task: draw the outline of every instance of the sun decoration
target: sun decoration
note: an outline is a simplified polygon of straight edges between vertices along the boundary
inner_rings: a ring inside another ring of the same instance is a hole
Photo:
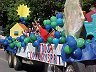
[[[30,12],[28,7],[27,6],[26,4],[24,7],[24,4],[19,6],[17,11],[19,16],[22,17],[27,17],[28,16]]]

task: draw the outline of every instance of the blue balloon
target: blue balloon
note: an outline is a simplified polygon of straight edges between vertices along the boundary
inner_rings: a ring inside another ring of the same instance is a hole
[[[19,41],[20,41],[20,37],[17,37],[16,40]]]
[[[8,40],[12,40],[12,37],[10,36],[8,36]]]
[[[54,34],[54,35],[56,38],[60,38],[61,35],[59,31],[56,31]]]
[[[59,44],[59,39],[55,38],[53,40],[53,44]]]
[[[22,24],[26,24],[26,21],[22,21]]]
[[[25,38],[25,36],[23,35],[20,36],[20,41],[23,42]]]
[[[79,60],[80,59],[82,58],[82,52],[80,48],[77,48],[73,53],[74,58]]]
[[[45,26],[46,30],[50,30],[52,28],[51,25],[47,25]]]
[[[39,41],[35,41],[33,45],[33,46],[38,48],[40,46],[40,42]]]
[[[5,39],[4,44],[4,45],[8,45],[9,44],[7,39],[6,41]]]
[[[21,21],[24,21],[24,18],[23,17],[19,17]]]
[[[70,48],[71,47],[74,51],[77,47],[77,43],[75,39],[71,39],[67,42]]]
[[[61,50],[61,57],[64,62],[67,61],[68,61],[68,60],[70,56],[71,55],[66,54],[64,51],[64,49],[67,44],[64,44]]]
[[[63,19],[59,18],[58,18],[56,22],[58,26],[64,25],[63,24]]]
[[[4,39],[0,39],[0,43],[3,44],[4,43]]]
[[[43,38],[39,36],[38,38],[37,36],[37,40],[41,43],[45,40]]]
[[[66,40],[67,42],[71,40],[74,40],[74,37],[70,35],[68,36],[67,36]]]
[[[63,14],[60,12],[56,14],[56,17],[59,18],[63,18]]]
[[[21,42],[21,46],[24,47],[26,47],[26,44],[23,42]]]
[[[30,35],[31,36],[35,33],[31,32]]]

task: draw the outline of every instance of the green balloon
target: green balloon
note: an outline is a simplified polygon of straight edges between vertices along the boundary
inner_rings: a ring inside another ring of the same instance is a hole
[[[30,38],[29,37],[24,39],[24,43],[28,44],[30,42]]]
[[[33,42],[37,40],[37,38],[34,34],[30,36],[30,38],[32,41]]]
[[[8,40],[8,43],[12,43],[12,40]]]
[[[51,26],[54,28],[56,28],[56,24],[57,26],[56,22],[51,22]]]
[[[64,49],[64,52],[67,54],[71,54],[72,52],[72,48],[70,48],[67,44]]]
[[[10,43],[12,44],[9,44],[10,48],[14,48],[15,44],[14,43]]]
[[[61,33],[61,36],[65,37],[65,34],[63,30]]]
[[[15,41],[17,40],[14,38],[12,38],[13,43]]]
[[[47,20],[44,20],[43,23],[45,25],[47,25]]]
[[[66,38],[64,37],[60,37],[60,41],[58,41],[62,44],[64,44],[66,40]]]
[[[24,19],[26,22],[28,18],[26,17],[24,17]]]
[[[54,38],[50,36],[49,38],[48,36],[48,43],[52,43],[53,39]]]
[[[21,48],[21,42],[17,42],[16,45],[18,48]]]
[[[79,38],[78,40],[77,38],[77,47],[83,47],[85,43],[85,40],[83,38]]]
[[[51,21],[50,20],[46,20],[46,25],[50,25],[51,23]]]
[[[57,18],[54,16],[53,16],[49,19],[53,22],[56,22]]]

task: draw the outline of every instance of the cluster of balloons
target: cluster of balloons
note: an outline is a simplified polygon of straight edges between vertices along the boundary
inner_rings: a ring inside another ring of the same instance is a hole
[[[20,22],[21,20],[22,24],[26,24],[27,18],[28,17],[20,17]]]
[[[61,52],[62,61],[63,59],[65,61],[66,60],[70,57],[74,58],[72,59],[77,59],[78,60],[82,58],[82,50],[85,45],[85,40],[82,38],[75,39],[73,36],[67,36],[66,38],[66,42],[63,46]]]
[[[43,23],[45,26],[46,30],[48,30],[48,31],[53,28],[53,29],[57,28],[55,27],[58,26],[62,27],[64,24],[63,14],[60,12],[59,12],[55,15],[57,16],[53,16],[49,19],[43,21]]]
[[[49,36],[47,42],[50,44],[56,44],[56,45],[60,44],[64,44],[66,40],[65,36],[64,31],[60,32],[59,31],[55,31],[54,36],[54,38],[50,36],[50,38]]]
[[[32,43],[34,47],[40,48],[38,47],[40,47],[40,43],[44,42],[43,41],[43,38],[39,36],[35,36],[35,34],[33,32],[32,35],[31,33],[29,37],[24,37],[26,36],[22,35],[21,36],[16,38],[16,39],[11,37],[11,36],[6,37],[6,39],[4,40],[0,40],[0,42],[2,42],[5,46],[9,46],[12,50],[13,49],[17,47],[17,50],[19,48],[20,50],[22,46],[23,47],[25,51],[26,47],[26,46],[28,43]]]

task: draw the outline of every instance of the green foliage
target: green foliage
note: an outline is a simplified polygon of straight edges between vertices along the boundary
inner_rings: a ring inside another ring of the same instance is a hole
[[[94,0],[82,0],[82,9],[87,12],[89,12],[91,7],[95,7],[96,3],[96,1]]]
[[[30,16],[28,16],[27,24],[26,25],[30,27],[30,23],[34,20],[34,18],[38,19],[36,18],[40,18],[41,22],[45,19],[51,18],[50,17],[55,15],[55,13],[59,11],[59,12],[63,12],[65,0],[3,0],[1,1],[0,2],[0,14],[2,13],[3,15],[3,17],[0,16],[0,25],[3,25],[4,26],[3,30],[4,30],[5,35],[9,35],[11,33],[9,33],[12,26],[17,22],[19,22],[19,16],[18,16],[16,11],[18,7],[20,4],[24,4],[29,5],[27,6],[31,8],[30,9],[31,13],[30,11]],[[89,6],[90,8],[92,3],[94,5],[95,0],[91,0],[88,2],[85,0],[83,0],[82,4],[83,10],[87,11],[88,12],[89,10]]]

